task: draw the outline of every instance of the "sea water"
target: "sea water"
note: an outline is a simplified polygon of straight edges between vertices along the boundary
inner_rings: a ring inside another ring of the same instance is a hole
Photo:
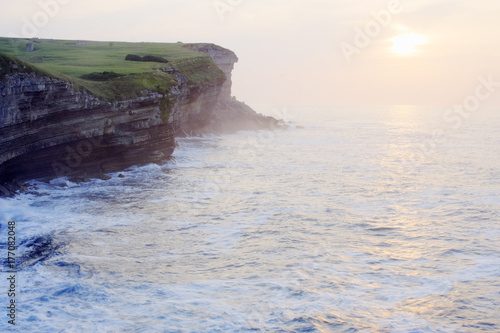
[[[402,106],[398,107],[288,108],[293,121],[288,130],[241,132],[230,135],[180,139],[173,159],[160,165],[133,167],[108,181],[98,180],[77,184],[61,178],[48,183],[32,180],[41,195],[27,194],[0,200],[0,238],[2,258],[6,257],[8,221],[16,221],[17,259],[16,330],[26,332],[500,332],[500,120],[497,110],[480,110],[466,119],[447,119],[445,110]],[[0,330],[7,331],[15,329],[8,322],[7,269],[5,258],[0,293]]]

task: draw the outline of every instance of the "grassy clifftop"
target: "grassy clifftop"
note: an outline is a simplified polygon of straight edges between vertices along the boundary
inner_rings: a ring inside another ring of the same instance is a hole
[[[50,75],[49,72],[28,63],[20,59],[10,55],[0,52],[0,79],[2,79],[5,75],[12,74],[19,72],[30,73],[34,73],[42,75]]]
[[[9,56],[0,57],[0,74],[4,75],[13,70],[12,66],[7,66],[6,63],[18,63],[25,68],[29,68],[28,72],[37,72],[70,81],[76,89],[85,89],[97,96],[109,101],[121,100],[139,97],[144,89],[163,93],[176,83],[175,78],[159,69],[168,68],[173,68],[184,74],[192,84],[199,84],[216,81],[224,78],[224,74],[207,55],[184,48],[182,43],[140,43],[84,41],[0,38],[0,52]],[[151,56],[165,59],[169,63],[150,61],[129,61],[124,59],[130,54],[136,55],[140,57]],[[22,67],[17,70],[22,71]],[[26,47],[31,44],[30,48]]]

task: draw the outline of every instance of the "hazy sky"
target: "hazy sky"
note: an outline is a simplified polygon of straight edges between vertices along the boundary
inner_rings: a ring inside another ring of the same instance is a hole
[[[409,104],[452,105],[474,95],[480,82],[478,77],[500,83],[500,1],[495,0],[216,0],[1,0],[0,35],[4,36],[33,34],[33,30],[41,38],[129,41],[186,42],[212,42],[231,49],[241,58],[234,71],[233,94],[251,104]],[[480,100],[482,104],[500,105],[500,87],[493,86],[498,92]]]

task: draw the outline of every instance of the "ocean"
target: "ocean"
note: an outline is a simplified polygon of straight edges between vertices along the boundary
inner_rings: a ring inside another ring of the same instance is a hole
[[[464,332],[500,332],[500,118],[497,110],[478,110],[467,118],[453,117],[444,109],[407,106],[375,107],[290,107],[276,109],[290,119],[290,128],[271,131],[246,131],[228,135],[178,139],[179,146],[171,159],[160,165],[147,165],[112,174],[112,179],[77,184],[61,178],[50,182],[29,181],[40,195],[24,194],[11,199],[0,199],[0,237],[3,265],[0,287],[0,331],[41,332]],[[16,325],[8,324],[9,288],[7,260],[9,221],[15,221],[16,245]]]

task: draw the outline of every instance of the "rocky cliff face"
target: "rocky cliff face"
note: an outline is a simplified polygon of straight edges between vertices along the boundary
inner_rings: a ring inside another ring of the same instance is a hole
[[[202,84],[191,84],[183,74],[176,70],[169,69],[169,74],[175,77],[177,85],[171,88],[168,97],[172,104],[169,121],[174,128],[177,136],[198,136],[206,133],[206,126],[209,122],[221,96],[222,86],[224,82],[223,80]]]
[[[4,182],[32,178],[69,176],[83,178],[99,176],[107,172],[117,171],[137,163],[156,162],[169,156],[174,150],[174,129],[170,123],[162,121],[159,103],[163,96],[153,93],[149,93],[137,99],[114,103],[104,102],[85,92],[76,92],[67,82],[47,77],[40,77],[35,74],[20,73],[7,76],[0,86],[0,180]]]
[[[204,43],[197,43],[195,44],[187,44],[183,46],[191,50],[200,52],[208,55],[214,62],[224,73],[226,77],[226,80],[223,84],[220,91],[220,100],[230,100],[231,98],[232,76],[232,72],[234,68],[234,64],[238,62],[238,58],[235,53],[227,49],[221,47],[217,45]]]
[[[37,73],[25,73],[12,63],[7,75],[0,77],[0,184],[4,184],[1,193],[6,194],[6,188],[13,189],[10,184],[36,178],[68,176],[80,181],[93,177],[102,177],[105,173],[118,171],[134,165],[161,161],[169,157],[175,148],[175,135],[197,135],[213,131],[224,132],[240,129],[270,127],[276,124],[274,119],[258,115],[254,111],[231,98],[231,72],[238,57],[232,52],[212,44],[191,44],[186,47],[209,55],[215,63],[225,74],[226,78],[194,85],[179,71],[174,68],[164,69],[178,81],[166,96],[144,90],[143,97],[111,103],[103,101],[84,91],[77,91],[67,82]],[[166,120],[164,108],[170,109]]]
[[[274,117],[268,117],[258,114],[250,107],[234,98],[231,93],[232,81],[232,72],[234,68],[234,64],[239,61],[235,53],[229,50],[213,44],[203,43],[198,43],[194,44],[187,44],[183,47],[206,54],[207,54],[224,73],[227,79],[222,83],[216,105],[207,113],[207,117],[201,130],[202,132],[217,133],[229,133],[240,130],[274,129],[282,127]]]

